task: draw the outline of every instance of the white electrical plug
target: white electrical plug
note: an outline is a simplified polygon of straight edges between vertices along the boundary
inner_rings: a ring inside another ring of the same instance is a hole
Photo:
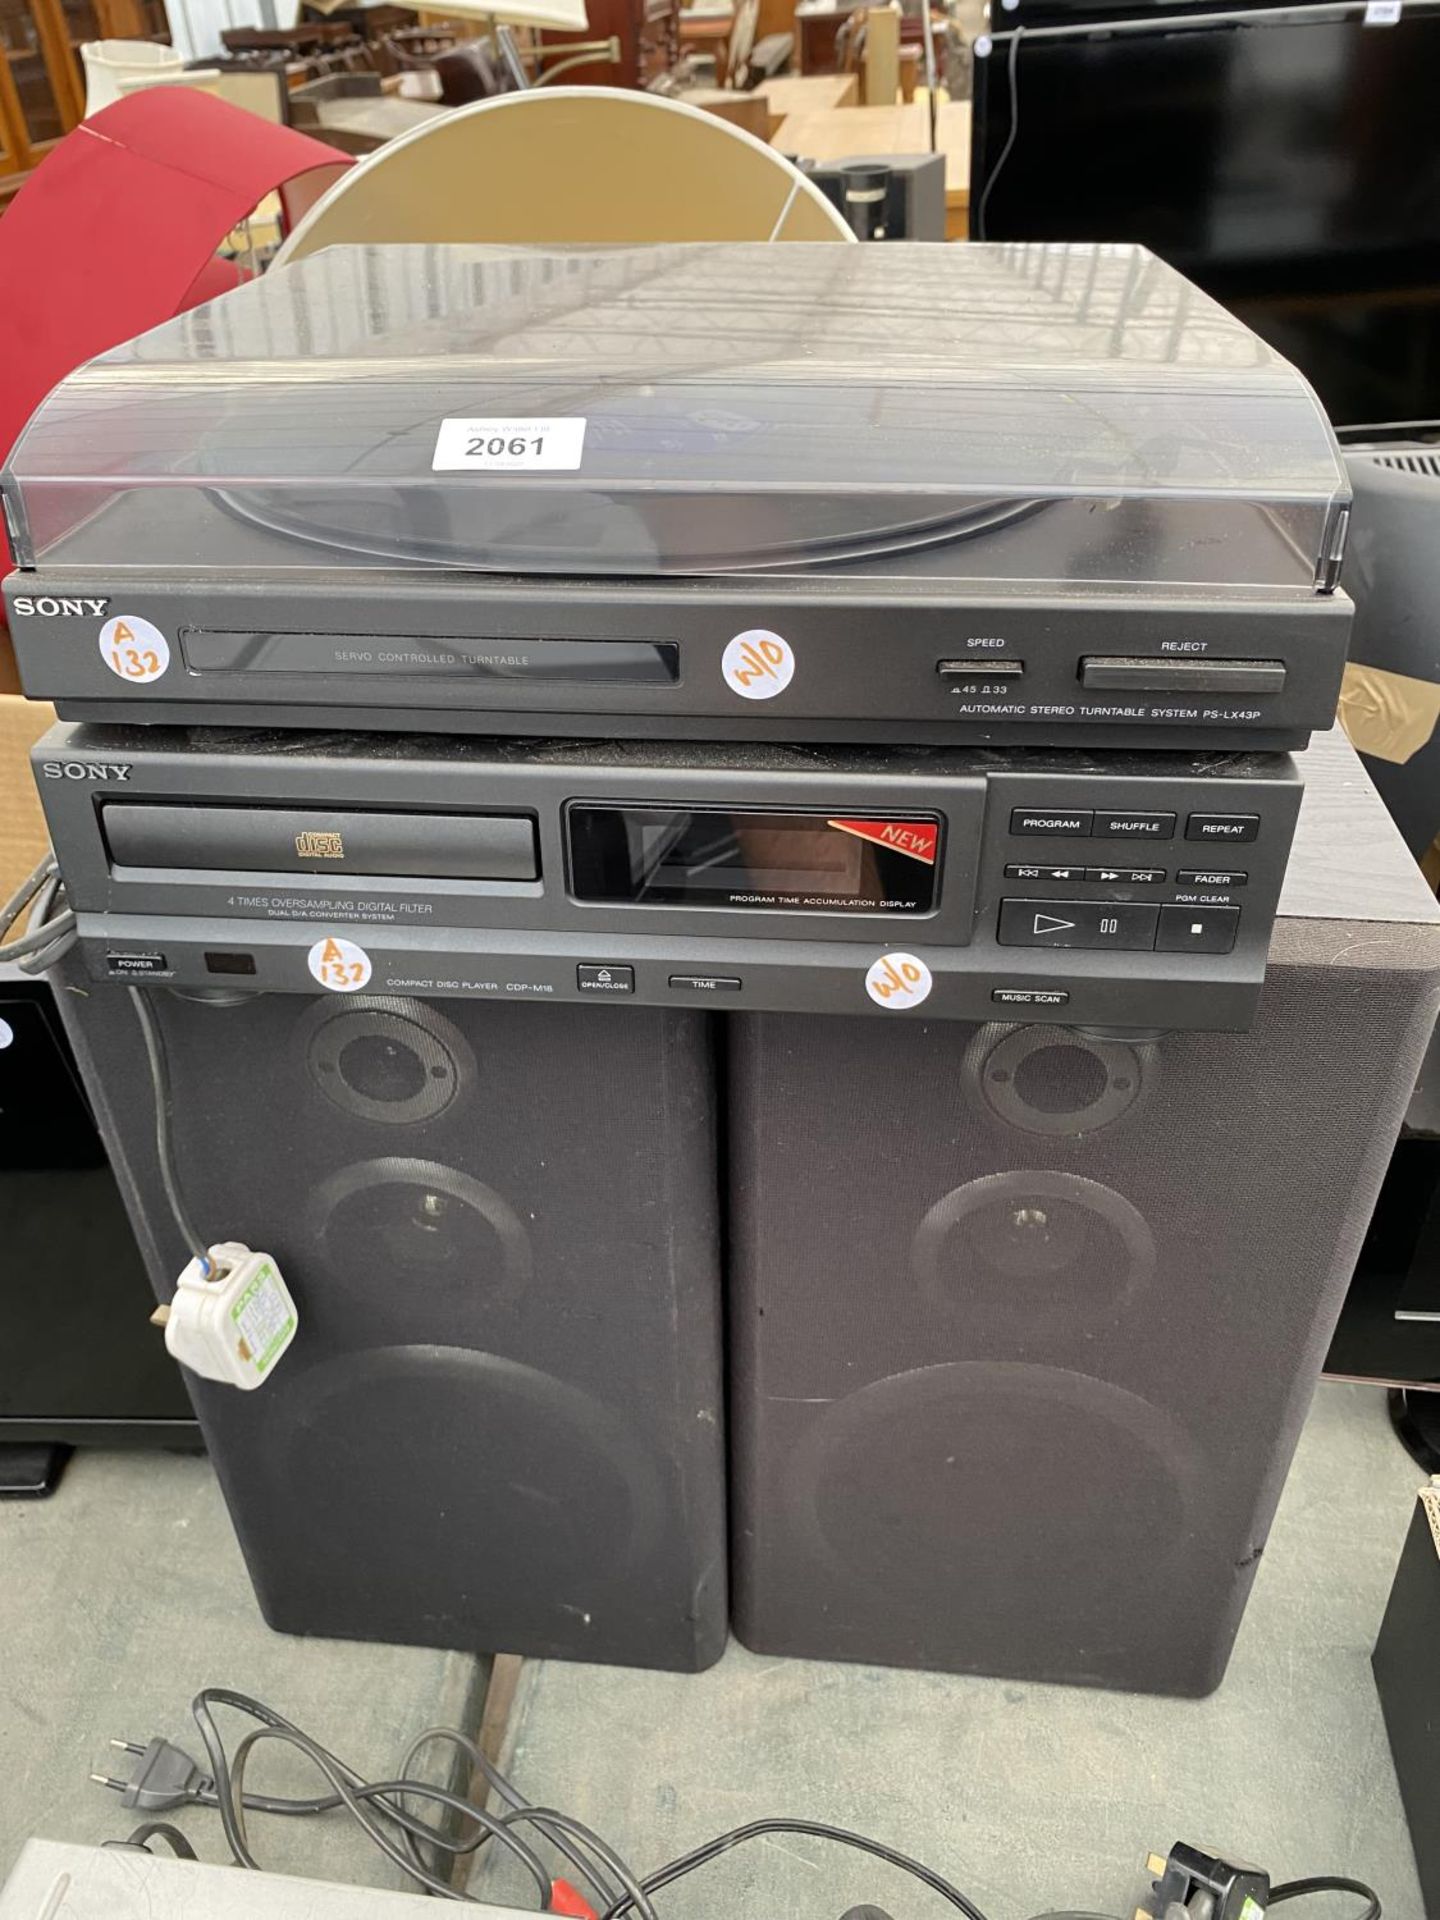
[[[180,1274],[172,1301],[157,1309],[151,1320],[164,1328],[166,1349],[180,1364],[204,1378],[249,1391],[264,1385],[295,1337],[299,1319],[295,1303],[272,1256],[237,1242],[224,1242],[208,1248],[209,1274],[196,1256]]]

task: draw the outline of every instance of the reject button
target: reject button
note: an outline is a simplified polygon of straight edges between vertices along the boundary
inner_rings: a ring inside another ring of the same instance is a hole
[[[1200,693],[1235,694],[1249,697],[1283,692],[1286,680],[1286,664],[1277,660],[1164,655],[1160,656],[1085,656],[1080,663],[1080,683],[1088,689],[1110,691],[1151,691],[1171,694]]]
[[[1192,952],[1206,954],[1223,954],[1232,951],[1237,935],[1241,909],[1234,906],[1206,906],[1166,905],[1161,910],[1156,950],[1163,952]]]

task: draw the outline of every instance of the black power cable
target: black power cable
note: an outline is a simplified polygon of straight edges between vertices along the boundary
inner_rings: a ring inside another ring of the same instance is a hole
[[[856,1832],[816,1822],[785,1817],[756,1820],[711,1840],[645,1877],[641,1885],[648,1896],[747,1841],[775,1833],[802,1835],[835,1842],[871,1855],[913,1876],[940,1896],[970,1920],[986,1920],[985,1914],[969,1897],[923,1863]],[[628,1894],[609,1908],[602,1920],[617,1920],[634,1904]]]
[[[514,1831],[524,1824],[565,1856],[600,1899],[599,1920],[617,1920],[633,1911],[640,1920],[657,1920],[651,1896],[742,1844],[775,1833],[822,1839],[868,1855],[918,1880],[968,1920],[988,1920],[983,1911],[967,1894],[920,1861],[853,1830],[811,1820],[777,1817],[758,1819],[714,1838],[643,1877],[635,1875],[622,1857],[590,1828],[565,1813],[529,1803],[470,1736],[456,1729],[430,1728],[412,1744],[395,1779],[370,1782],[282,1715],[250,1696],[224,1688],[206,1688],[191,1705],[212,1769],[209,1778],[184,1751],[161,1738],[143,1746],[114,1742],[139,1759],[130,1780],[104,1779],[130,1805],[155,1813],[182,1804],[217,1808],[237,1866],[259,1870],[247,1835],[246,1813],[308,1816],[343,1809],[375,1845],[411,1879],[438,1897],[464,1903],[480,1903],[428,1866],[419,1848],[429,1846],[439,1860],[459,1861],[495,1840],[524,1866],[536,1884],[542,1909],[551,1909],[557,1889],[538,1853]],[[330,1791],[310,1799],[247,1794],[244,1783],[249,1756],[265,1740],[275,1740],[303,1754],[321,1775]],[[437,1741],[458,1749],[509,1810],[498,1816],[459,1794],[412,1776],[420,1753]],[[1324,1892],[1353,1893],[1368,1904],[1353,1920],[1381,1920],[1381,1900],[1364,1882],[1340,1876],[1316,1876],[1283,1883],[1270,1890],[1269,1907]],[[227,1707],[258,1723],[230,1755],[213,1717],[215,1707]],[[456,1814],[467,1830],[456,1835],[424,1820],[405,1804],[415,1799]],[[137,1829],[126,1844],[144,1846],[150,1837],[165,1837],[181,1853],[189,1850],[183,1835],[159,1821]],[[1068,1912],[1044,1915],[1041,1920],[1106,1920],[1106,1916]]]
[[[1007,76],[1010,122],[1006,139],[985,183],[976,211],[975,236],[979,242],[987,238],[987,212],[990,198],[1000,174],[1008,161],[1018,136],[1019,127],[1018,58],[1023,29],[1017,25],[1012,29],[1007,61]]]
[[[1363,1913],[1357,1916],[1355,1920],[1381,1920],[1381,1901],[1373,1889],[1359,1880],[1340,1876],[1316,1876],[1299,1879],[1272,1887],[1269,1897],[1269,1906],[1317,1894],[1330,1892],[1351,1893],[1365,1900],[1367,1905]]]
[[[207,1246],[191,1218],[183,1195],[176,1166],[173,1137],[173,1099],[163,1035],[145,990],[131,983],[128,992],[142,1032],[153,1093],[155,1151],[164,1192],[173,1217],[190,1252],[199,1264],[202,1276],[210,1278],[212,1265]]]

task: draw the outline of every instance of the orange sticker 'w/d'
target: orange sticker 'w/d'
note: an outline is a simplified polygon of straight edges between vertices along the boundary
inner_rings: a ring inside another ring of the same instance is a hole
[[[898,852],[927,864],[934,865],[937,857],[939,827],[937,822],[924,820],[872,820],[852,818],[836,818],[827,821],[827,825]]]

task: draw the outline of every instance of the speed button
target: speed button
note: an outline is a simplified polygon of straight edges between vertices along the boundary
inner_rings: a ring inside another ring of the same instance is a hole
[[[1159,911],[1156,905],[1102,901],[1007,899],[1001,902],[997,937],[1000,945],[1072,949],[1108,949],[1149,950],[1154,948]]]

